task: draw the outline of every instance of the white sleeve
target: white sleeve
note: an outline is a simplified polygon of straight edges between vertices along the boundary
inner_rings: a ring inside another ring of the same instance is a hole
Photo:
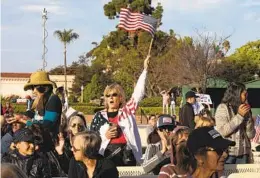
[[[135,101],[137,103],[141,101],[144,96],[145,92],[145,86],[147,74],[147,70],[144,69],[138,80],[133,93],[132,96],[132,97]]]

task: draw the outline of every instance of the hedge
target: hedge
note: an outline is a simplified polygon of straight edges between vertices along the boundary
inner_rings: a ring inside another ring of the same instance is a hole
[[[85,114],[91,115],[100,110],[104,109],[104,107],[89,106],[83,105],[72,105],[72,106],[74,109],[84,113]],[[142,109],[142,114],[148,115],[153,114],[161,114],[162,112],[162,107],[139,107],[139,109],[137,111],[137,115],[141,115],[141,111]],[[26,105],[24,104],[12,104],[12,105],[14,109],[15,113],[21,113],[26,111]],[[178,116],[178,110],[179,110],[176,106],[176,113]]]
[[[162,106],[162,97],[154,97],[150,98],[145,98],[140,102],[139,106],[144,107],[158,107]]]

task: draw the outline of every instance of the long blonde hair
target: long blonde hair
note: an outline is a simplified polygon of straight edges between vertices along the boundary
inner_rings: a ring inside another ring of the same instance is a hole
[[[208,126],[209,127],[216,125],[215,124],[213,120],[209,117],[205,117],[201,116],[197,118],[195,129],[202,127]]]
[[[108,109],[108,105],[107,100],[105,96],[111,92],[112,91],[116,92],[120,97],[121,95],[121,102],[119,107],[123,107],[125,105],[126,101],[125,97],[125,93],[122,87],[120,87],[122,86],[116,83],[115,83],[113,84],[112,84],[106,87],[104,91],[105,104],[105,108]]]

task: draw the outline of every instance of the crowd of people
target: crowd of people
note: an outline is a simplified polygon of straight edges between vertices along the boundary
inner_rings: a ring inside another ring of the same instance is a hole
[[[24,86],[24,90],[32,90],[34,99],[28,106],[24,113],[15,113],[10,104],[6,102],[6,107],[2,110],[1,127],[1,161],[2,165],[1,172],[3,178],[17,177],[42,178],[58,177],[79,178],[119,178],[118,166],[142,166],[145,173],[157,175],[161,178],[189,177],[198,178],[223,178],[224,164],[244,164],[251,163],[251,139],[259,141],[259,134],[255,134],[260,122],[253,119],[251,109],[247,101],[247,91],[245,85],[238,83],[232,83],[228,86],[221,103],[216,110],[215,117],[212,117],[210,111],[206,108],[197,113],[193,106],[196,102],[196,93],[192,91],[185,93],[186,103],[179,111],[179,121],[174,114],[149,115],[149,123],[154,130],[147,137],[147,147],[144,153],[142,149],[142,145],[135,117],[138,105],[144,96],[150,55],[144,61],[144,69],[137,82],[130,100],[126,101],[125,92],[119,84],[112,84],[106,87],[104,94],[105,109],[95,113],[90,126],[87,125],[84,114],[71,108],[64,107],[65,100],[63,94],[61,99],[57,94],[62,93],[60,89],[56,95],[53,91],[56,86],[49,78],[48,74],[42,70],[32,74],[28,83]],[[167,99],[170,93],[163,92],[166,98],[163,104],[168,107]],[[174,111],[175,115],[175,103],[173,98]]]

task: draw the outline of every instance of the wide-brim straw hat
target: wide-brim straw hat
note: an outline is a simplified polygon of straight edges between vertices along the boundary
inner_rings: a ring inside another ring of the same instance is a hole
[[[31,86],[38,85],[52,85],[54,89],[55,88],[57,87],[55,82],[51,81],[49,78],[49,76],[47,72],[43,71],[39,71],[32,73],[28,82],[27,83],[26,85],[25,83],[24,89],[25,91],[30,89],[33,87]]]

